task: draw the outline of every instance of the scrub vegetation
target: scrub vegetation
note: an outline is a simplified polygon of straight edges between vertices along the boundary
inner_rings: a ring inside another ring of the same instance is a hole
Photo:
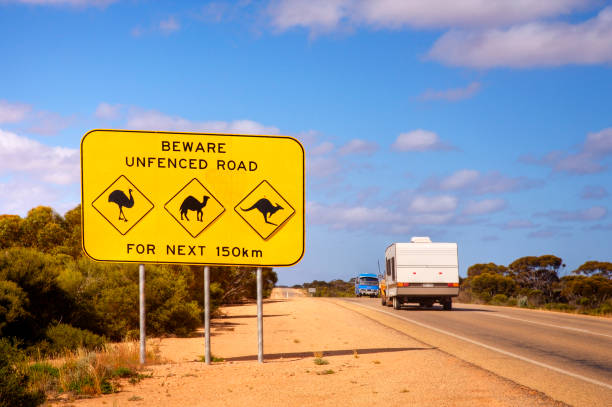
[[[537,256],[529,256],[520,258],[506,266],[493,263],[472,265],[468,270],[468,277],[461,282],[460,300],[481,303],[546,309],[597,315],[612,315],[612,262],[589,261],[564,276],[559,277],[559,271],[565,267],[561,258],[551,255]]]
[[[113,369],[133,369],[132,365],[109,367],[94,361],[116,353],[108,343],[138,337],[138,266],[133,264],[97,263],[84,256],[81,247],[81,215],[80,205],[61,216],[48,207],[40,206],[30,210],[25,218],[14,215],[0,215],[0,334],[4,345],[15,358],[1,360],[0,369],[7,373],[0,375],[1,400],[10,399],[4,392],[6,387],[19,388],[21,383],[42,391],[50,389],[77,394],[98,394],[113,388],[114,377],[124,377]],[[146,269],[147,334],[154,336],[172,335],[181,336],[190,335],[203,322],[203,267],[149,265]],[[256,297],[255,269],[242,267],[211,267],[211,301],[214,313],[221,304],[244,302]],[[277,280],[276,273],[270,268],[263,268],[264,296],[268,296]],[[94,377],[65,381],[66,376],[80,377],[81,365],[95,373]],[[44,359],[65,360],[61,366],[45,364]],[[35,393],[18,396],[30,400],[39,400]],[[32,366],[34,370],[23,368],[17,360]]]
[[[310,288],[315,288],[316,292],[310,295],[317,297],[355,297],[355,279],[353,278],[348,281],[344,281],[340,279],[332,280],[329,282],[314,280],[310,283],[305,283],[301,285],[295,285],[291,288],[305,289],[306,292]]]

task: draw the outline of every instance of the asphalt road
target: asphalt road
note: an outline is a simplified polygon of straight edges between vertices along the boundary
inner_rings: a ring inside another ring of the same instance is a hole
[[[512,308],[455,303],[452,311],[443,311],[438,305],[428,309],[406,306],[401,311],[382,306],[379,299],[355,298],[346,301],[367,309],[377,311],[381,317],[395,317],[398,324],[408,324],[414,336],[473,363],[509,377],[538,390],[548,392],[550,388],[564,388],[570,392],[597,392],[601,396],[596,400],[612,406],[612,319]],[[555,381],[565,381],[560,384],[544,384],[553,377]],[[588,404],[572,398],[570,404]],[[509,365],[516,365],[513,371]]]

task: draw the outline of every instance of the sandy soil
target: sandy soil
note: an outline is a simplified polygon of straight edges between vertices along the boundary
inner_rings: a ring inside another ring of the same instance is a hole
[[[295,297],[288,299],[271,299],[264,303],[264,365],[257,362],[256,306],[250,305],[223,308],[225,317],[213,321],[211,345],[213,355],[226,360],[208,366],[198,361],[204,353],[204,338],[174,338],[153,340],[169,363],[161,365],[149,366],[154,376],[135,385],[126,384],[120,393],[71,402],[75,406],[341,406],[403,405],[436,406],[557,406],[561,404],[538,392],[522,387],[420,342],[406,334],[389,328],[329,300],[304,297]],[[315,365],[315,356],[321,354],[328,365]]]

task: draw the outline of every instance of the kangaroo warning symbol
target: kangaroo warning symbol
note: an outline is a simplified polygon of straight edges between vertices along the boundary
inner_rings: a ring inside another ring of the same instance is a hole
[[[169,200],[164,206],[167,212],[194,238],[200,234],[222,215],[225,210],[223,206],[214,196],[198,179],[194,178]]]
[[[234,209],[262,239],[267,240],[285,224],[294,214],[295,210],[268,181],[264,180],[236,205]]]
[[[122,174],[105,190],[92,202],[92,206],[122,235],[126,234],[152,210],[154,206],[139,189],[124,176]]]

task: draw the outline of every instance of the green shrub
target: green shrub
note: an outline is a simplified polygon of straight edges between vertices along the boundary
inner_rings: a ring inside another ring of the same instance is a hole
[[[575,307],[569,304],[563,303],[549,303],[544,305],[544,308],[550,310],[568,311],[572,311],[575,310]]]
[[[498,305],[505,305],[508,299],[508,298],[506,295],[502,294],[498,294],[494,295],[490,302],[491,304]]]
[[[50,340],[49,351],[56,354],[64,352],[68,350],[73,351],[79,348],[84,348],[89,350],[102,348],[105,342],[104,338],[89,331],[73,327],[69,325],[60,323],[49,327],[46,334],[48,339]]]
[[[516,298],[512,297],[507,300],[506,305],[511,306],[517,306],[518,301],[517,300]]]
[[[32,389],[41,391],[46,393],[55,389],[56,389],[59,377],[59,369],[46,362],[38,362],[30,365],[28,368],[29,379]]]
[[[46,399],[44,392],[39,390],[29,390],[29,377],[26,371],[24,356],[22,352],[5,338],[0,338],[0,407],[12,407],[16,406],[25,407],[34,407],[43,404]]]

